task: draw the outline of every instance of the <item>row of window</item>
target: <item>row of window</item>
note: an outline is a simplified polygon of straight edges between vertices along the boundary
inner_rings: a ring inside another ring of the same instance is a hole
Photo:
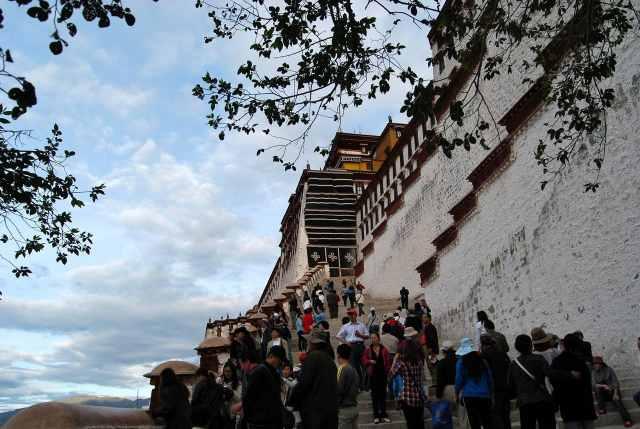
[[[378,176],[379,178],[368,185],[369,194],[363,201],[357,210],[359,234],[362,240],[375,229],[378,224],[384,220],[385,216],[385,209],[394,202],[402,194],[400,173],[407,170],[407,175],[417,168],[415,161],[411,160],[412,157],[423,138],[423,129],[418,125],[417,139],[414,134],[391,162],[388,158],[383,166],[386,170],[383,176]]]

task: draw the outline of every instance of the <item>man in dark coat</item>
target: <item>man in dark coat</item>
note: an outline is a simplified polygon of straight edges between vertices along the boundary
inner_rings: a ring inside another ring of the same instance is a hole
[[[280,367],[285,358],[285,350],[280,346],[275,345],[269,351],[265,363],[258,366],[249,374],[245,390],[243,391],[242,406],[245,420],[247,424],[247,429],[252,429],[256,428],[265,429],[281,429],[283,426],[283,405],[281,401],[281,378],[277,371]]]
[[[159,409],[155,413],[154,418],[161,418],[164,422],[166,429],[192,429],[191,416],[191,411],[189,401],[189,392],[187,388],[177,377],[172,368],[165,368],[160,375],[160,387],[159,391],[160,405]]]
[[[407,288],[403,286],[400,291],[400,293],[401,307],[404,309],[408,309],[409,293],[408,289]]]
[[[456,363],[457,361],[453,344],[449,341],[444,341],[443,343],[442,350],[444,357],[437,362],[436,367],[436,398],[448,400],[454,403],[456,403],[454,385],[455,387],[456,368]]]
[[[291,393],[289,404],[300,411],[303,429],[337,429],[338,421],[337,368],[329,353],[325,336],[318,330],[314,329],[307,339],[310,350],[302,366],[298,381]]]
[[[483,323],[486,330],[486,334],[493,338],[499,350],[505,353],[508,353],[510,349],[507,341],[505,336],[501,333],[495,330],[495,325],[490,319]]]
[[[332,319],[334,319],[338,317],[338,304],[339,298],[335,290],[331,288],[328,292],[326,299],[329,310],[331,320]]]
[[[192,418],[192,423],[196,426],[206,428],[215,429],[221,427],[223,423],[223,416],[222,412],[225,400],[226,400],[224,387],[216,382],[215,372],[211,371],[207,371],[203,368],[199,368],[196,374],[199,380],[193,389],[191,400]]]
[[[424,327],[423,325],[424,343],[424,352],[427,359],[427,367],[433,379],[435,376],[435,367],[436,357],[439,352],[439,343],[437,329],[432,323],[430,315],[423,315]]]
[[[577,337],[580,341],[580,345],[576,353],[580,357],[585,361],[590,369],[593,362],[593,358],[592,347],[590,342],[584,340],[584,334],[580,331],[576,331],[573,335]]]
[[[494,399],[491,414],[491,425],[492,429],[511,429],[511,423],[510,412],[511,408],[510,399],[510,391],[508,383],[508,375],[511,361],[508,355],[500,349],[493,337],[487,334],[481,335],[481,348],[482,356],[490,367],[493,380]]]
[[[563,339],[564,351],[554,359],[551,366],[552,371],[551,381],[554,388],[553,396],[560,409],[562,418],[567,428],[590,426],[596,418],[592,389],[591,374],[582,354],[582,342],[576,334],[569,334]]]

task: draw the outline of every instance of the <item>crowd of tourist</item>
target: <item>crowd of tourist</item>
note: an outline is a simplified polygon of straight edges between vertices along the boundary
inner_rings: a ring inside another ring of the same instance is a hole
[[[160,407],[155,414],[171,429],[198,427],[230,429],[293,429],[357,428],[363,420],[359,414],[358,400],[363,392],[370,392],[373,424],[389,423],[388,403],[394,403],[402,412],[408,429],[424,429],[426,409],[431,416],[433,428],[511,429],[512,400],[516,400],[522,429],[555,429],[558,411],[567,429],[593,427],[598,414],[606,414],[608,403],[612,403],[620,414],[626,428],[633,424],[621,398],[621,387],[615,372],[600,356],[593,356],[591,346],[579,331],[560,338],[538,327],[515,338],[513,344],[518,357],[511,359],[509,342],[484,311],[478,312],[473,332],[455,344],[450,341],[439,342],[437,327],[431,321],[431,310],[423,299],[409,309],[408,291],[403,287],[400,292],[400,307],[392,313],[379,315],[373,306],[365,313],[364,302],[365,288],[362,284],[342,285],[341,301],[333,283],[303,291],[289,303],[290,321],[284,311],[275,312],[254,334],[241,326],[233,332],[229,358],[220,372],[200,370],[189,403],[189,392],[169,368],[161,373]],[[298,351],[292,351],[292,328],[298,340]],[[330,326],[341,323],[336,336],[331,338]],[[431,388],[426,387],[426,370],[430,374]],[[340,302],[346,316],[338,320]],[[640,404],[640,392],[633,398]]]

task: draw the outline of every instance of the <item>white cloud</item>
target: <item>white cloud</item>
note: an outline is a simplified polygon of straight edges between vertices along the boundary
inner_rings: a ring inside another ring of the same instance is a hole
[[[16,351],[0,338],[0,368],[9,368],[0,375],[0,408],[19,403],[24,405],[68,393],[135,392],[134,387],[148,386],[142,374],[157,362],[172,358],[195,359],[193,347],[201,338],[206,318],[228,313],[233,314],[254,304],[266,281],[278,252],[277,244],[280,219],[299,176],[271,162],[269,153],[256,158],[256,150],[275,142],[261,133],[249,136],[231,134],[223,143],[205,129],[206,105],[190,95],[190,88],[207,69],[233,75],[240,61],[238,41],[200,47],[209,23],[205,12],[177,2],[161,2],[156,6],[138,9],[136,26],[120,33],[113,27],[107,37],[84,27],[72,46],[57,58],[46,53],[28,64],[24,73],[36,84],[40,101],[37,109],[26,117],[47,130],[53,117],[62,124],[68,144],[83,157],[72,169],[93,183],[107,183],[107,195],[101,203],[82,212],[97,240],[94,255],[74,261],[64,273],[43,266],[35,294],[15,292],[23,286],[2,285],[13,289],[1,304],[0,326],[25,333],[30,346]],[[404,90],[396,88],[392,93],[348,115],[342,130],[375,133],[383,128],[387,115],[398,113]],[[329,143],[338,125],[328,120],[315,128],[308,148]],[[422,47],[410,42],[407,63],[420,68],[426,55]],[[324,161],[310,150],[300,158],[300,169],[309,160],[317,169]],[[47,342],[38,350],[38,340],[56,332],[56,341]],[[423,39],[403,29],[403,42]],[[47,298],[35,297],[48,287]],[[279,134],[292,135],[295,130],[282,130]],[[30,51],[17,45],[15,53]]]
[[[82,109],[89,106],[101,105],[120,117],[125,117],[147,105],[153,99],[153,91],[147,88],[141,88],[134,85],[120,86],[101,80],[90,64],[75,58],[70,58],[63,61],[50,62],[37,66],[25,74],[36,87],[39,95],[43,95],[51,100],[59,99],[64,100],[65,106],[74,109]]]

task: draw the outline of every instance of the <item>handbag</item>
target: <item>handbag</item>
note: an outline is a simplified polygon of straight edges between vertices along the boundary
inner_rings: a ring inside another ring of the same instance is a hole
[[[391,383],[391,389],[394,399],[398,399],[401,393],[404,388],[404,381],[401,375],[397,374],[392,378]]]

